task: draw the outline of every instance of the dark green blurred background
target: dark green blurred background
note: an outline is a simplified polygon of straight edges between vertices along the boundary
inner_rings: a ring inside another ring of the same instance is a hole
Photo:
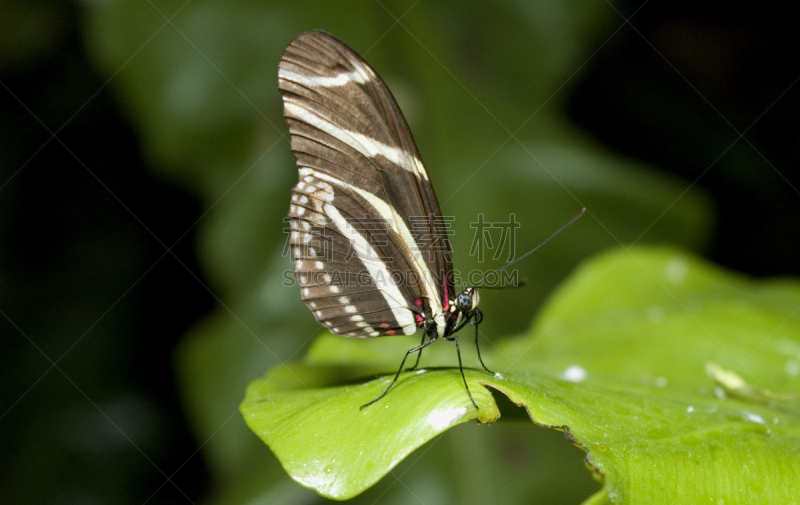
[[[291,261],[282,254],[289,190],[296,179],[277,92],[276,64],[283,48],[298,32],[325,28],[361,52],[386,79],[406,114],[446,214],[454,216],[455,266],[465,271],[480,266],[469,253],[476,216],[503,222],[513,212],[521,224],[516,251],[530,249],[585,205],[590,214],[518,269],[532,281],[527,289],[481,296],[489,339],[502,339],[527,327],[545,297],[583,257],[623,242],[669,242],[693,249],[728,267],[755,275],[797,275],[800,240],[800,130],[798,38],[792,15],[763,7],[698,9],[695,3],[572,1],[461,2],[449,1],[356,2],[160,1],[0,1],[0,437],[0,494],[4,503],[316,503],[324,500],[292,483],[260,441],[246,429],[236,409],[246,383],[278,363],[301,357],[318,327],[294,288],[281,285]],[[582,455],[556,432],[513,421],[489,427],[461,426],[427,445],[360,500],[366,503],[578,503],[596,487],[581,464]]]

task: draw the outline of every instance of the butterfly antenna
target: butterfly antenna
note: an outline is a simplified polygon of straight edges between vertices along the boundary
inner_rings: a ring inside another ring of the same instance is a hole
[[[549,237],[535,247],[518,258],[515,259],[501,267],[490,271],[486,274],[476,283],[475,287],[480,287],[481,283],[489,276],[495,273],[499,272],[520,261],[532,254],[580,218],[585,213],[586,209],[585,206],[579,213],[555,232]],[[512,285],[512,287],[522,287],[518,285]]]

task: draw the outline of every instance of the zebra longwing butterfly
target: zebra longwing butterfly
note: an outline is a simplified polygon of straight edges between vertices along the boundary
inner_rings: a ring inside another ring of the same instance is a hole
[[[439,338],[458,341],[454,333],[470,322],[477,326],[482,317],[478,304],[478,291],[474,286],[455,294],[451,250],[441,210],[406,121],[387,86],[367,62],[344,43],[323,31],[299,34],[286,48],[279,63],[279,87],[291,136],[291,145],[299,170],[299,181],[292,191],[289,215],[291,223],[290,241],[295,259],[295,275],[301,288],[301,297],[319,322],[335,334],[358,338],[413,334],[422,328],[424,332],[421,344],[407,352],[391,385],[372,404],[388,392],[403,369],[406,358]],[[473,401],[461,369],[464,385]]]

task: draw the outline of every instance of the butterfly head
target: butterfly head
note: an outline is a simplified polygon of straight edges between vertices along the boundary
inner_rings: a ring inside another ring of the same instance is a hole
[[[449,305],[449,315],[447,319],[447,325],[444,333],[446,337],[460,330],[467,323],[474,324],[479,323],[482,318],[482,314],[478,306],[479,302],[478,287],[468,287],[451,301]]]

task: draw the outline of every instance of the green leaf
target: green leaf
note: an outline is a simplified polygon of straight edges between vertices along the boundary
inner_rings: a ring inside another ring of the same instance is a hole
[[[797,396],[800,379],[800,283],[786,280],[757,282],[733,275],[679,250],[667,248],[615,249],[585,264],[555,294],[528,333],[485,353],[493,368],[502,372],[492,375],[477,369],[464,370],[471,390],[481,410],[473,409],[457,369],[430,368],[402,374],[398,384],[380,401],[360,411],[359,406],[376,397],[389,384],[390,376],[358,383],[379,371],[390,372],[390,363],[402,357],[402,345],[411,341],[355,341],[327,335],[317,341],[304,363],[276,368],[250,385],[240,409],[251,429],[268,444],[293,479],[333,499],[349,499],[372,485],[412,451],[444,430],[473,419],[490,424],[500,415],[491,388],[524,407],[536,424],[565,431],[568,440],[587,451],[587,464],[604,487],[586,503],[798,503],[796,483],[800,481],[800,413]],[[423,365],[453,363],[452,349],[439,344],[423,357]],[[356,349],[369,346],[372,357]]]
[[[390,382],[390,378],[377,380],[366,384],[331,387],[315,379],[314,375],[329,377],[348,376],[352,368],[324,367],[287,367],[281,370],[280,376],[250,384],[242,411],[249,426],[259,434],[266,434],[270,447],[278,454],[286,469],[294,479],[326,496],[340,499],[354,496],[373,484],[413,450],[448,428],[475,418],[484,423],[491,423],[500,415],[487,389],[473,386],[475,399],[488,407],[477,413],[465,392],[457,370],[414,373],[407,374],[385,399],[362,410],[358,407],[377,397]],[[482,375],[471,371],[470,380],[475,386]],[[286,389],[274,390],[273,380],[282,383]]]

